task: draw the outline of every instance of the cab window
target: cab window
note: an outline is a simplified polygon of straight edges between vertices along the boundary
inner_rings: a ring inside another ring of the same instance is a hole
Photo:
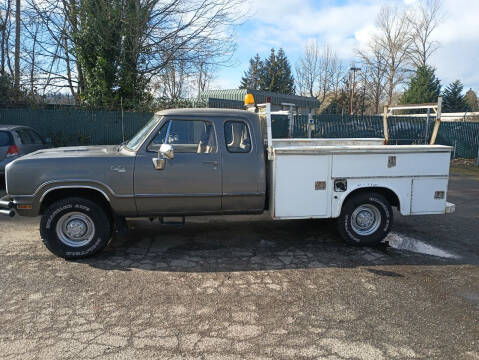
[[[242,121],[226,121],[224,127],[225,141],[227,150],[232,153],[247,153],[251,151],[251,142],[250,133],[248,127],[246,123]]]
[[[214,125],[211,121],[199,120],[169,120],[163,125],[158,133],[150,144],[148,150],[153,151],[157,151],[162,144],[169,144],[173,145],[175,153],[215,153],[217,149],[216,134]]]

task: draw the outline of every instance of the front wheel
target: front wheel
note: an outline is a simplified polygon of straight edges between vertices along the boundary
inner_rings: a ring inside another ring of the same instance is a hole
[[[111,235],[111,220],[104,208],[94,202],[87,199],[79,198],[67,198],[58,201],[49,206],[43,215],[40,225],[40,231],[43,242],[50,251],[56,255],[68,259],[83,258],[91,256],[102,250],[109,242]]]
[[[353,245],[375,245],[381,242],[389,232],[393,223],[393,213],[389,203],[382,195],[372,192],[364,192],[352,196],[344,204],[338,222],[338,231],[346,243]]]

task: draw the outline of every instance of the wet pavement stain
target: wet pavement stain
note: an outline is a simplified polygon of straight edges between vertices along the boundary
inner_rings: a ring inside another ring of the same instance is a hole
[[[460,259],[459,256],[441,249],[433,246],[421,240],[395,232],[391,232],[383,241],[391,247],[398,250],[405,250],[417,253],[445,258],[454,259]]]

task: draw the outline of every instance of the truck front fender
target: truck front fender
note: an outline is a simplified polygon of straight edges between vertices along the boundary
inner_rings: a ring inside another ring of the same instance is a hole
[[[24,216],[36,216],[40,214],[45,200],[53,193],[57,191],[70,190],[70,196],[76,196],[74,190],[78,189],[78,196],[82,196],[85,190],[90,190],[100,196],[115,212],[122,213],[126,213],[126,215],[136,215],[136,208],[133,195],[125,195],[117,194],[107,185],[98,181],[88,181],[77,179],[68,179],[70,180],[49,181],[44,183],[37,189],[33,195],[12,195],[16,205],[18,214]]]

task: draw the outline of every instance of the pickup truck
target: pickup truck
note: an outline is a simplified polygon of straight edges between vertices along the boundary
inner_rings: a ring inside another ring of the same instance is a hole
[[[221,214],[261,214],[267,210],[273,220],[337,218],[338,231],[346,243],[354,245],[373,245],[382,241],[393,225],[393,206],[403,215],[442,214],[454,211],[454,204],[446,203],[451,147],[436,145],[385,145],[383,139],[272,139],[270,105],[266,104],[252,111],[220,109],[183,109],[158,112],[132,139],[119,146],[93,146],[69,147],[40,150],[17,159],[6,166],[6,184],[7,196],[0,201],[2,215],[41,216],[40,233],[46,247],[59,257],[78,258],[91,256],[102,250],[109,242],[114,230],[125,224],[125,218],[138,217],[159,218],[166,222],[175,216],[183,219],[187,216]]]

